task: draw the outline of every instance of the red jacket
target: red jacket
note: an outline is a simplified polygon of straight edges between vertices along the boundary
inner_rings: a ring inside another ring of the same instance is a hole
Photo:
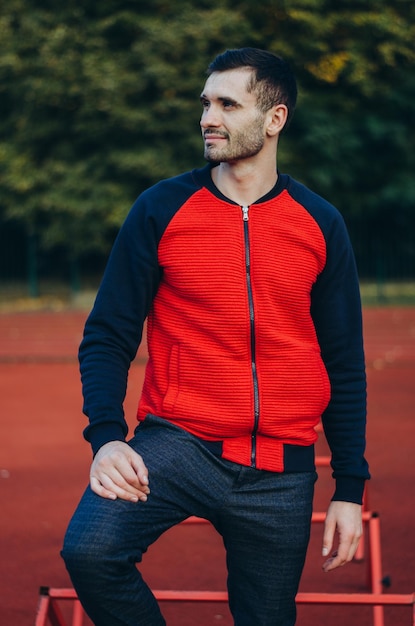
[[[240,207],[221,195],[212,183],[209,167],[158,184],[138,198],[117,239],[93,310],[88,320],[80,353],[86,412],[91,420],[86,432],[95,449],[110,439],[126,436],[121,407],[126,383],[122,382],[140,340],[144,320],[148,314],[148,363],[137,415],[141,421],[150,413],[166,419],[207,442],[216,442],[224,459],[270,471],[310,471],[313,467],[313,445],[316,439],[315,427],[322,416],[333,455],[333,466],[342,494],[337,499],[359,499],[368,468],[363,456],[366,394],[359,291],[353,255],[341,215],[332,206],[287,176],[280,175],[274,190],[248,208]]]

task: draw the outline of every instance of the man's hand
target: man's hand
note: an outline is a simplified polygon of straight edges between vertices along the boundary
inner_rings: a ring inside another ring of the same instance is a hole
[[[136,453],[127,443],[120,441],[111,441],[101,447],[98,451],[91,466],[90,475],[90,487],[99,496],[115,500],[117,498],[134,502],[141,501],[145,502],[150,491],[148,477],[148,472],[141,456]]]
[[[339,544],[337,550],[323,563],[323,570],[327,572],[344,565],[348,562],[352,560],[363,532],[362,523],[362,507],[358,504],[348,502],[334,501],[329,506],[325,523],[323,541],[322,555],[327,556],[333,548],[334,537],[336,528],[339,534]]]

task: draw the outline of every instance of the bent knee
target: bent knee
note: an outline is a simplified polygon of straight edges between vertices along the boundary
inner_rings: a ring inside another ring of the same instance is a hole
[[[117,547],[112,537],[110,537],[106,540],[105,534],[89,533],[87,529],[83,528],[78,528],[76,524],[74,528],[70,526],[67,531],[64,540],[61,555],[68,569],[79,567],[96,569],[115,557],[117,552]]]

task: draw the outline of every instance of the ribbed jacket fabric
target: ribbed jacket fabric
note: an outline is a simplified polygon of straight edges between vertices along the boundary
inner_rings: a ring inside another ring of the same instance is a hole
[[[138,408],[139,421],[153,413],[194,434],[229,461],[277,472],[313,471],[315,428],[321,417],[333,456],[332,464],[337,484],[335,499],[360,502],[368,469],[364,457],[365,437],[366,389],[359,290],[353,254],[342,217],[334,207],[286,175],[280,174],[275,189],[249,207],[241,207],[221,195],[212,182],[209,166],[160,183],[139,196],[116,239],[93,310],[87,321],[80,352],[85,412],[91,421],[84,433],[95,451],[105,442],[127,436],[122,406],[128,369],[137,349],[146,317],[147,323],[149,358]]]

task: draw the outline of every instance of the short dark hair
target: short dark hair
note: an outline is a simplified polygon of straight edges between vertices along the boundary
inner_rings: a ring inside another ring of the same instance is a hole
[[[248,83],[248,92],[257,91],[257,107],[264,112],[268,111],[271,107],[277,104],[286,104],[288,111],[287,126],[293,115],[297,98],[297,88],[296,79],[287,61],[275,54],[264,50],[250,47],[245,47],[238,49],[230,49],[218,55],[208,66],[207,72],[208,76],[215,72],[220,72],[247,67],[253,69],[252,79]]]

